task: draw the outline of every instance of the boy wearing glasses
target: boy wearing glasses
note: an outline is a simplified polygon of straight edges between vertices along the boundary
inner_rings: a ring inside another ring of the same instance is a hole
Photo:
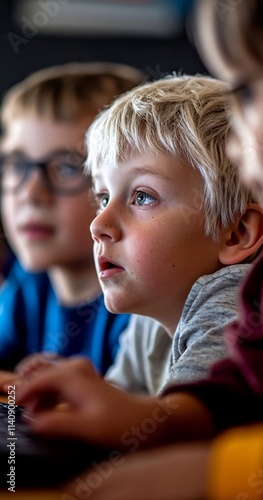
[[[2,110],[3,139],[1,145],[0,178],[3,225],[8,242],[17,258],[1,290],[0,340],[0,387],[14,378],[14,374],[6,371],[13,370],[16,364],[26,356],[38,352],[46,352],[58,355],[67,356],[78,353],[91,359],[102,375],[112,363],[117,352],[119,335],[128,323],[129,315],[115,315],[108,312],[105,307],[93,260],[93,244],[88,227],[95,215],[95,204],[90,193],[90,179],[83,174],[83,164],[85,157],[84,134],[98,112],[117,95],[130,89],[141,81],[142,75],[136,69],[119,64],[70,64],[37,72],[11,89],[4,99]]]

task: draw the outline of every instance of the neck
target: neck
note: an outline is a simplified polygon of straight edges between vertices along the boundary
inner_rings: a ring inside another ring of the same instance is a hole
[[[90,266],[71,267],[53,267],[49,272],[49,277],[56,294],[60,303],[66,306],[73,306],[96,299],[96,297],[102,293],[94,266]]]

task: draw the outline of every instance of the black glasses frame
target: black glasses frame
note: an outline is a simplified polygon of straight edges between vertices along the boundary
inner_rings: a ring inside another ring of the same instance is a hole
[[[2,194],[11,193],[17,193],[30,176],[31,172],[36,169],[40,170],[45,186],[50,192],[64,196],[77,195],[84,191],[91,186],[91,181],[89,175],[84,175],[83,166],[85,159],[86,158],[76,153],[71,153],[63,151],[64,152],[59,152],[40,161],[36,161],[30,160],[23,156],[19,156],[14,154],[0,154],[0,191]],[[83,176],[82,181],[78,186],[71,188],[60,187],[53,184],[48,172],[48,163],[51,161],[59,161],[59,155],[71,155],[78,159],[78,160],[74,166],[74,161],[68,159],[68,165],[82,170],[82,174]],[[4,189],[1,183],[1,178],[3,174],[3,164],[8,158],[17,160],[24,164],[25,168],[21,178],[16,187],[12,189]]]

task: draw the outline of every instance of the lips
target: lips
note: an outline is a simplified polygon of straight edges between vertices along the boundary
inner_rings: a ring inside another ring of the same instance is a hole
[[[26,236],[33,238],[41,238],[51,236],[54,234],[54,228],[50,225],[41,223],[33,222],[31,223],[27,223],[19,226],[18,228],[19,232],[25,235]]]
[[[100,279],[110,278],[114,276],[118,273],[124,270],[125,269],[112,260],[109,259],[105,257],[100,256],[99,258],[98,256],[98,264],[99,268],[98,275]]]

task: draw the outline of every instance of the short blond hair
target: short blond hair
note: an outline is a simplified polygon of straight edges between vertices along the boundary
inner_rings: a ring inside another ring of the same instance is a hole
[[[177,76],[173,74],[169,77],[139,86],[119,98],[96,118],[86,135],[87,154],[86,169],[92,173],[93,167],[105,162],[114,165],[135,153],[149,152],[155,155],[166,154],[186,159],[194,169],[199,172],[203,180],[202,205],[205,215],[204,228],[207,235],[217,240],[221,229],[226,228],[245,212],[247,203],[256,201],[251,192],[241,183],[237,167],[231,164],[225,152],[225,144],[230,128],[229,120],[230,108],[227,92],[229,88],[227,84],[207,76]]]
[[[48,118],[55,121],[66,121],[73,122],[87,115],[95,115],[116,97],[145,81],[145,77],[142,71],[132,66],[114,63],[92,62],[94,63],[69,63],[44,69],[33,73],[21,82],[11,88],[6,94],[3,100],[1,110],[1,119],[2,129],[6,132],[12,119],[19,115],[30,114],[42,118]]]

